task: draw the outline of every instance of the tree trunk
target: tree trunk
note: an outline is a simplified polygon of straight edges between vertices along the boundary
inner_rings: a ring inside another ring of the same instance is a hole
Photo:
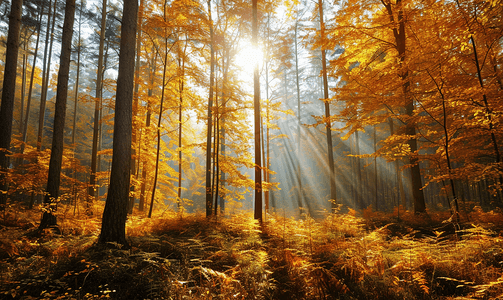
[[[331,131],[330,110],[330,105],[328,89],[328,81],[326,65],[326,51],[322,48],[321,52],[322,54],[322,65],[323,81],[324,93],[325,115],[327,144],[328,156],[328,162],[330,174],[330,198],[332,210],[336,208],[337,195],[336,190],[334,161],[333,152],[332,135]],[[325,29],[325,25],[323,19],[323,5],[322,0],[318,0],[319,11],[320,19],[321,37],[322,41],[325,38],[324,33]]]
[[[77,61],[76,80],[74,90],[74,104],[73,115],[72,134],[72,138],[71,142],[73,150],[73,156],[72,160],[73,170],[72,175],[73,181],[74,205],[74,213],[75,215],[75,210],[77,206],[77,197],[76,178],[77,170],[75,154],[77,148],[75,143],[76,131],[77,127],[76,126],[77,115],[78,99],[79,88],[80,70],[80,61],[82,48],[81,35],[82,15],[83,5],[82,0],[80,4],[79,17],[78,44],[77,45]]]
[[[156,190],[156,186],[158,177],[158,173],[160,153],[161,141],[161,130],[163,107],[165,97],[166,79],[167,66],[168,52],[168,44],[167,31],[165,27],[165,41],[164,39],[165,47],[165,54],[163,64],[162,87],[160,105],[159,115],[157,127],[157,138],[156,161],[154,177],[150,206],[148,217],[151,218],[153,210]],[[165,1],[164,6],[164,17],[166,21],[166,9],[167,1]]]
[[[32,65],[32,69],[30,77],[30,85],[28,91],[28,97],[27,101],[26,110],[22,132],[22,137],[21,154],[24,154],[25,145],[27,138],[27,130],[29,123],[29,116],[31,105],[32,92],[34,79],[34,74],[36,69],[36,65],[38,53],[39,43],[41,31],[41,24],[38,28],[33,61]],[[39,14],[39,25],[42,21],[44,6],[41,4]]]
[[[356,206],[355,208],[360,210],[364,208],[363,200],[364,196],[363,191],[365,190],[362,178],[361,161],[362,160],[358,157],[355,158],[356,162],[356,174],[357,178],[356,189],[357,193]],[[355,147],[356,155],[359,156],[360,154],[359,136],[359,132],[357,130],[355,133]]]
[[[22,72],[21,81],[22,79],[21,88],[20,109],[19,129],[19,133],[22,133],[23,116],[24,112],[24,102],[26,90],[26,82],[27,54],[27,49],[28,51],[27,45],[29,44],[29,40],[27,37],[24,43],[24,46],[22,58]]]
[[[57,0],[55,0],[54,5],[54,9],[52,15],[52,24],[50,21],[51,15],[49,11],[48,18],[47,30],[46,39],[46,43],[44,51],[44,63],[42,85],[42,89],[40,102],[39,121],[37,140],[37,150],[42,150],[43,135],[43,131],[45,120],[45,113],[47,97],[47,93],[51,66],[52,49],[54,38],[54,30],[56,18]],[[47,57],[47,49],[49,52],[49,57]],[[49,31],[49,27],[51,27],[50,34]],[[50,41],[48,40],[50,35]]]
[[[142,175],[142,179],[140,195],[139,210],[144,212],[146,193],[145,195],[146,187],[147,174],[148,162],[148,158],[143,159]],[[156,54],[153,53],[156,51],[152,51],[151,67],[150,68],[151,71],[150,76],[150,84],[148,90],[148,98],[150,99],[152,97],[153,93],[154,75],[156,71]],[[146,122],[145,127],[147,132],[150,126],[151,120],[151,111],[149,99],[147,103],[147,109]]]
[[[8,184],[5,171],[7,171],[9,164],[9,160],[7,156],[9,152],[11,140],[13,116],[15,97],[16,74],[20,35],[20,31],[23,0],[12,0],[11,5],[11,12],[9,16],[9,24],[4,72],[4,76],[1,105],[0,110],[0,137],[0,172],[0,200],[0,210],[4,210],[7,202],[7,198]]]
[[[226,132],[225,129],[225,112],[227,100],[226,99],[226,95],[228,83],[227,79],[228,77],[228,72],[230,63],[229,58],[230,60],[229,46],[228,48],[227,43],[224,47],[224,56],[223,60],[224,64],[223,71],[222,96],[222,116],[220,128],[221,132],[220,133],[220,141],[221,149],[220,151],[223,158],[226,154],[225,137]],[[220,211],[222,215],[225,214],[225,194],[226,193],[222,192],[222,196],[220,198]],[[222,169],[220,175],[220,181],[223,189],[225,185],[226,181],[226,174]]]
[[[64,130],[66,110],[71,52],[74,20],[75,18],[75,0],[66,0],[65,15],[61,47],[60,66],[58,74],[54,123],[52,144],[46,193],[44,200],[47,209],[44,213],[39,228],[41,230],[48,227],[57,225],[56,217],[54,213],[56,210],[58,202],[63,154],[64,138]]]
[[[182,182],[182,137],[183,105],[183,95],[185,79],[185,51],[187,48],[187,43],[185,43],[183,54],[183,58],[181,53],[179,53],[178,62],[180,70],[179,85],[179,113],[178,144],[178,178],[177,201],[178,210],[182,209],[182,200],[181,196]]]
[[[95,200],[97,187],[96,184],[97,162],[98,142],[100,118],[100,104],[102,100],[103,64],[104,43],[106,27],[106,20],[107,0],[103,0],[102,5],[101,25],[100,40],[98,58],[98,63],[96,85],[96,94],[94,115],[93,136],[91,159],[91,171],[88,192],[88,196],[86,208],[86,213],[91,215],[91,203]]]
[[[119,61],[115,110],[112,165],[110,179],[110,184],[102,220],[102,227],[98,242],[104,244],[109,242],[120,244],[127,248],[129,247],[125,234],[125,225],[127,217],[127,209],[130,179],[130,171],[129,164],[125,163],[131,160],[132,111],[133,87],[134,78],[135,46],[137,20],[138,4],[138,0],[124,0],[121,34]]]
[[[138,128],[136,119],[138,111],[139,103],[140,69],[141,59],[140,61],[141,48],[142,30],[143,14],[144,4],[144,0],[140,0],[139,12],[138,17],[138,22],[136,48],[135,78],[134,92],[133,105],[133,119],[132,142],[131,172],[131,173],[137,180],[138,176],[136,171],[137,157],[136,149],[137,143],[137,136]],[[131,186],[132,191],[130,194],[129,213],[132,214],[135,202],[134,189],[135,191],[135,185]]]
[[[406,64],[405,66],[406,54],[406,43],[405,22],[405,18],[402,6],[402,0],[397,0],[396,5],[399,9],[396,13],[397,19],[395,23],[395,15],[392,8],[391,3],[387,3],[381,0],[387,10],[391,23],[398,25],[393,27],[393,32],[400,65],[402,73],[399,76],[403,83],[402,87],[404,99],[404,106],[407,114],[411,119],[414,115],[414,104],[410,89],[410,81],[409,74]],[[411,180],[414,208],[414,213],[426,213],[426,208],[423,191],[422,190],[422,181],[417,153],[418,149],[416,135],[416,130],[414,122],[409,120],[406,125],[405,134],[411,137],[408,141],[411,153],[409,160],[411,165]]]
[[[211,186],[211,153],[212,149],[211,145],[212,131],[213,126],[212,121],[213,92],[214,78],[214,46],[213,48],[214,39],[213,24],[211,14],[211,0],[207,1],[208,10],[208,14],[210,30],[210,49],[211,53],[210,64],[210,85],[209,90],[208,111],[207,138],[206,147],[207,145],[206,154],[206,216],[209,217],[212,215],[212,198],[213,192]]]
[[[219,162],[218,158],[219,148],[219,118],[220,118],[218,95],[218,67],[215,73],[216,80],[215,78],[215,108],[216,110],[214,116],[214,132],[213,130],[215,136],[213,140],[213,147],[214,151],[213,156],[213,170],[212,187],[212,191],[214,194],[214,199],[213,214],[217,217],[218,207],[218,187],[219,181],[218,183]],[[218,63],[218,51],[215,56],[215,59]]]
[[[254,72],[254,117],[255,163],[255,193],[254,218],[258,220],[262,224],[262,189],[261,166],[261,158],[260,145],[261,141],[260,130],[260,89],[259,66],[258,61],[255,61]],[[258,7],[257,0],[252,0],[252,44],[256,51],[258,51]]]
[[[302,158],[301,149],[301,114],[300,109],[301,111],[300,89],[299,72],[298,49],[297,34],[298,36],[298,20],[296,20],[295,27],[294,48],[295,46],[295,60],[296,80],[297,102],[297,162],[297,167],[298,189],[298,201],[302,206],[303,198],[302,176],[301,171],[301,156]]]

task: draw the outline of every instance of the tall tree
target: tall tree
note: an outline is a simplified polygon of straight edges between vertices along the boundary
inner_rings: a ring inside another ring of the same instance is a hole
[[[37,139],[37,150],[42,150],[43,135],[43,131],[45,119],[45,115],[47,95],[49,81],[49,77],[51,68],[52,49],[54,38],[54,32],[56,20],[56,12],[58,4],[58,0],[54,0],[54,8],[52,14],[52,23],[51,20],[51,0],[49,6],[49,10],[47,24],[45,44],[44,52],[43,69],[42,89],[40,103],[39,117],[39,121]]]
[[[210,56],[211,54],[210,63],[210,81],[208,105],[207,133],[206,150],[206,216],[209,217],[212,215],[212,196],[213,194],[211,182],[211,163],[212,157],[211,152],[212,150],[211,143],[213,124],[212,125],[213,119],[212,115],[213,103],[213,96],[214,74],[214,39],[213,24],[211,10],[211,0],[207,0],[208,12],[208,20],[210,32]]]
[[[55,112],[51,156],[49,164],[49,169],[46,194],[44,198],[45,210],[40,224],[39,229],[43,229],[52,226],[57,225],[57,220],[54,213],[56,209],[58,200],[61,175],[61,170],[63,154],[64,132],[68,88],[68,84],[70,65],[73,28],[75,17],[75,8],[76,10],[75,0],[67,0],[65,8],[65,15],[61,45],[60,67],[58,74]]]
[[[254,114],[254,119],[255,163],[255,185],[254,189],[255,191],[254,218],[262,222],[262,199],[261,156],[261,137],[260,130],[261,126],[260,113],[260,92],[259,63],[257,59],[254,63]],[[258,7],[257,0],[252,0],[252,46],[255,47],[255,51],[258,51]]]
[[[40,38],[42,25],[42,20],[45,4],[41,4],[39,10],[40,8],[39,15],[39,22],[37,32],[37,37],[35,45],[35,51],[33,57],[32,69],[30,77],[30,83],[28,92],[28,96],[24,121],[22,128],[21,137],[22,142],[21,149],[21,155],[24,151],[27,134],[27,130],[29,122],[32,94],[33,88],[34,76],[36,68],[36,64],[38,55],[38,51]]]
[[[125,232],[125,226],[127,214],[129,194],[130,174],[130,168],[129,164],[123,162],[129,162],[131,158],[132,112],[133,88],[134,79],[135,45],[137,22],[138,0],[124,0],[120,47],[115,113],[112,165],[109,188],[102,221],[102,227],[98,243],[106,243],[113,242],[128,247],[129,245],[126,239]]]
[[[91,169],[88,192],[89,197],[87,207],[89,212],[90,202],[94,201],[95,195],[97,189],[96,182],[97,162],[98,144],[101,104],[102,100],[103,82],[103,67],[104,47],[106,27],[107,4],[107,0],[103,0],[102,3],[101,26],[98,59],[98,63],[96,83],[96,94],[94,114],[93,137],[91,159]]]
[[[332,201],[332,209],[335,208],[337,197],[336,191],[335,172],[333,150],[331,123],[330,104],[328,89],[328,81],[326,59],[326,51],[322,46],[321,50],[322,58],[322,69],[324,98],[325,114],[327,146],[328,154],[328,161],[330,176],[330,201]],[[320,23],[320,35],[321,40],[325,39],[325,26],[323,16],[323,4],[322,0],[318,0],[319,13]]]
[[[150,100],[153,95],[154,82],[157,62],[156,64],[157,53],[155,51],[151,51],[151,59],[149,71],[150,72],[149,77],[150,77],[148,87],[147,98],[148,96],[147,104],[147,108],[145,124],[145,131],[147,131],[150,126],[151,122],[151,109]],[[144,212],[145,201],[146,197],[145,190],[146,192],[147,170],[149,169],[149,165],[148,160],[146,154],[144,160],[143,158],[142,175],[140,195],[139,210]],[[143,135],[147,136],[146,132],[145,134]]]
[[[168,67],[168,63],[169,51],[168,47],[169,39],[170,35],[168,35],[168,28],[165,24],[164,29],[164,50],[163,69],[161,95],[160,103],[159,114],[157,125],[157,139],[156,158],[156,162],[154,172],[154,178],[152,190],[151,201],[149,210],[148,217],[151,218],[153,210],[155,197],[158,178],[159,168],[159,164],[161,149],[161,134],[162,126],[161,128],[163,110],[164,108],[166,84],[166,78]],[[167,20],[167,1],[165,1],[163,9],[163,16],[165,23]]]
[[[395,5],[384,0],[381,0],[387,11],[390,21],[394,25],[392,28],[395,41],[395,45],[398,55],[400,72],[399,76],[401,80],[404,105],[406,113],[409,117],[413,117],[414,113],[414,103],[413,96],[410,89],[411,81],[407,64],[405,63],[406,59],[406,31],[405,33],[406,21],[402,0],[397,0]],[[422,185],[421,175],[417,153],[418,149],[416,135],[416,125],[411,119],[406,124],[405,132],[410,138],[407,142],[410,148],[411,154],[409,158],[411,166],[411,179],[414,208],[414,213],[426,213],[426,208]]]
[[[136,46],[135,80],[134,92],[133,105],[133,121],[132,144],[131,171],[131,174],[137,179],[138,175],[136,170],[137,160],[136,146],[137,144],[137,128],[136,124],[138,124],[137,120],[136,120],[139,107],[139,103],[140,71],[141,60],[140,59],[141,55],[143,14],[144,6],[144,0],[140,0],[139,9],[138,22]],[[132,213],[135,201],[134,191],[130,195],[129,213]],[[135,185],[132,185],[132,192],[135,188]]]
[[[4,209],[7,202],[7,197],[8,185],[6,172],[9,164],[9,160],[7,155],[10,148],[12,128],[15,94],[17,62],[19,46],[22,9],[23,0],[12,0],[11,5],[11,11],[9,17],[9,27],[7,40],[6,59],[4,70],[4,77],[2,95],[2,100],[0,110],[0,141],[0,209]]]

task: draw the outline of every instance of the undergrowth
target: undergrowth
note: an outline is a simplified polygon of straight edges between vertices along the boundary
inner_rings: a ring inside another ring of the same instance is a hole
[[[89,299],[94,298],[131,299],[396,299],[498,299],[503,297],[503,246],[502,241],[503,217],[500,211],[484,212],[476,207],[462,216],[462,223],[453,223],[445,213],[428,212],[428,216],[416,216],[408,212],[402,212],[398,221],[396,216],[366,209],[361,217],[351,210],[347,213],[326,214],[323,219],[316,220],[305,214],[299,219],[285,217],[278,214],[267,215],[266,222],[261,225],[254,221],[251,214],[243,213],[216,219],[207,219],[203,214],[187,214],[182,216],[173,212],[157,212],[151,219],[138,212],[127,218],[127,233],[132,248],[127,250],[96,245],[100,229],[99,216],[74,215],[63,207],[57,214],[62,234],[47,230],[38,235],[33,235],[41,213],[17,207],[3,212],[0,223],[0,299]]]

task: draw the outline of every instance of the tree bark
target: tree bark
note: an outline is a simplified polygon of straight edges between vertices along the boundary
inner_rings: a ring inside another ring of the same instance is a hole
[[[41,230],[48,227],[57,225],[57,220],[55,214],[58,202],[61,173],[64,145],[64,130],[68,90],[68,86],[73,30],[75,15],[75,0],[66,0],[65,17],[63,27],[63,32],[61,46],[60,66],[58,74],[57,89],[53,134],[51,153],[48,176],[46,194],[44,198],[44,202],[46,210],[43,215],[39,228]]]
[[[8,185],[6,173],[9,163],[8,153],[10,148],[14,107],[17,64],[20,36],[20,31],[23,0],[12,0],[11,5],[11,12],[9,16],[9,27],[8,32],[3,85],[1,106],[0,109],[0,133],[0,158],[0,174],[0,210],[6,209]]]
[[[207,139],[206,146],[207,144],[206,155],[206,216],[209,217],[212,215],[212,197],[213,193],[211,185],[211,148],[212,127],[213,129],[212,118],[213,95],[214,75],[214,46],[213,48],[214,38],[213,25],[211,13],[211,0],[207,1],[208,10],[208,14],[210,30],[210,50],[211,54],[210,63],[210,85],[209,89],[208,110]]]
[[[165,96],[166,80],[167,67],[168,51],[168,45],[167,30],[165,30],[165,51],[162,81],[162,87],[160,105],[159,115],[157,127],[157,138],[156,161],[154,177],[150,206],[148,217],[151,218],[153,210],[156,190],[156,186],[158,177],[159,161],[160,157],[161,137],[161,129],[163,108]],[[164,16],[166,19],[166,1],[164,7]]]
[[[255,61],[254,72],[254,114],[255,158],[255,193],[254,218],[258,220],[262,224],[262,189],[261,166],[261,158],[260,145],[261,141],[260,130],[260,89],[259,66],[258,61]],[[255,51],[258,51],[258,7],[257,0],[252,0],[252,44],[255,48]]]
[[[52,15],[52,24],[50,20],[51,16],[50,9],[52,8],[49,6],[48,22],[47,25],[46,42],[44,52],[44,62],[42,84],[42,89],[40,103],[39,118],[39,122],[37,138],[37,150],[42,150],[43,135],[43,131],[45,120],[45,113],[47,97],[47,93],[50,73],[50,69],[52,54],[52,49],[54,38],[54,30],[56,18],[57,0],[55,0],[54,5],[54,9]],[[49,57],[47,57],[47,50],[49,53]],[[50,34],[49,31],[49,27],[51,27]]]
[[[330,110],[328,87],[328,79],[326,65],[326,51],[322,48],[321,52],[322,56],[322,66],[324,94],[325,113],[327,145],[328,157],[328,162],[330,174],[330,198],[332,210],[336,208],[337,195],[336,190],[334,161],[333,150],[332,135],[331,131]],[[321,39],[323,40],[325,37],[325,25],[323,19],[323,5],[322,0],[318,0],[319,11],[320,19],[320,23]]]
[[[148,158],[143,159],[142,175],[142,179],[140,195],[139,210],[143,212],[145,207],[146,189],[146,180],[148,164]],[[151,67],[150,68],[151,72],[150,73],[150,84],[148,90],[148,98],[151,98],[153,94],[153,88],[154,80],[156,69],[156,54],[153,53],[156,51],[152,51]],[[149,99],[147,103],[147,111],[145,127],[147,132],[151,122],[151,111]]]
[[[298,43],[297,39],[298,33],[298,20],[296,20],[295,25],[294,48],[295,46],[295,62],[296,80],[297,102],[297,167],[298,191],[298,199],[299,207],[301,207],[303,202],[303,189],[302,185],[301,162],[301,111],[300,113],[301,108],[300,91],[299,71],[298,48]]]
[[[136,151],[138,126],[134,126],[139,122],[136,121],[136,117],[138,112],[139,102],[140,70],[140,66],[141,62],[140,57],[141,52],[142,26],[143,18],[144,0],[140,0],[139,12],[138,17],[138,22],[136,48],[135,78],[134,92],[133,103],[133,120],[132,143],[131,172],[133,176],[137,179],[138,175],[136,171],[137,160],[137,155]],[[135,202],[135,198],[134,193],[135,185],[132,185],[132,193],[130,193],[129,213],[132,214]]]
[[[182,192],[182,134],[183,125],[182,127],[183,115],[183,96],[185,80],[185,58],[187,46],[187,43],[185,43],[183,53],[179,49],[178,60],[178,65],[180,74],[179,79],[179,116],[178,123],[179,121],[178,136],[178,177],[177,200],[177,205],[179,210],[183,209],[182,204],[182,200],[181,196]]]
[[[129,161],[131,156],[132,114],[133,85],[134,79],[135,47],[138,5],[138,0],[124,0],[121,35],[115,111],[112,163],[109,188],[102,220],[102,227],[98,242],[102,244],[107,243],[117,243],[128,249],[129,245],[126,239],[125,230],[125,225],[127,217],[127,212],[130,178],[130,169],[129,164],[123,163]]]
[[[385,0],[381,0],[387,10],[391,23],[397,25],[392,28],[396,44],[396,49],[398,53],[399,63],[402,70],[399,76],[403,83],[402,88],[404,99],[404,107],[409,118],[413,118],[414,114],[414,104],[410,89],[410,81],[408,69],[406,65],[406,44],[405,19],[402,5],[402,0],[397,0],[396,7],[398,7],[398,11],[396,12],[397,20],[395,20],[395,15],[391,3],[386,3]],[[411,180],[414,208],[414,212],[417,214],[426,212],[426,208],[424,196],[422,188],[422,181],[417,153],[418,149],[416,135],[416,129],[413,121],[409,120],[405,126],[405,134],[411,138],[407,141],[411,152],[409,159],[411,166]]]
[[[32,69],[30,77],[30,85],[28,91],[28,97],[26,107],[26,111],[24,119],[24,123],[22,129],[22,137],[21,154],[25,153],[24,152],[25,145],[27,138],[27,130],[29,123],[29,116],[31,105],[32,92],[34,79],[34,74],[36,69],[36,65],[41,31],[41,25],[44,7],[45,6],[41,5],[39,14],[40,14],[39,18],[39,22],[40,26],[38,28],[37,32],[37,36],[33,61],[32,65]]]
[[[73,170],[72,174],[73,182],[74,206],[74,216],[75,214],[75,210],[77,206],[77,193],[76,182],[77,170],[75,154],[77,148],[75,143],[76,131],[77,127],[76,126],[77,117],[78,97],[79,90],[80,68],[80,63],[82,47],[81,36],[82,15],[83,5],[82,0],[80,4],[79,17],[78,44],[77,45],[77,61],[76,80],[74,90],[74,104],[73,115],[72,134],[72,138],[71,142],[73,151],[73,155],[72,162]]]
[[[102,99],[103,63],[104,44],[106,27],[106,20],[107,0],[103,0],[102,5],[101,25],[100,40],[98,58],[98,63],[96,85],[96,94],[94,115],[93,136],[91,159],[91,172],[88,190],[87,209],[86,213],[90,214],[91,203],[95,200],[97,187],[96,186],[97,160],[99,130],[100,116],[100,104]]]

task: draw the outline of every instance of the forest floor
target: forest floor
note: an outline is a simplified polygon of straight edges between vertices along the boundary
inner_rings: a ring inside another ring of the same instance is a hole
[[[132,248],[126,250],[96,245],[100,227],[100,217],[75,216],[67,210],[59,208],[58,218],[61,234],[55,234],[51,229],[34,236],[41,213],[20,208],[12,208],[0,214],[0,299],[89,299],[94,298],[131,299],[422,299],[503,299],[503,214],[499,211],[484,212],[479,209],[461,215],[461,223],[450,222],[448,213],[429,212],[428,218],[402,212],[400,221],[393,215],[364,210],[363,216],[356,216],[353,210],[346,214],[327,214],[325,218],[316,220],[304,215],[301,219],[285,218],[277,214],[269,215],[262,226],[252,219],[252,214],[243,213],[210,221],[201,214],[178,215],[158,212],[151,220],[139,213],[129,217],[126,230]]]

